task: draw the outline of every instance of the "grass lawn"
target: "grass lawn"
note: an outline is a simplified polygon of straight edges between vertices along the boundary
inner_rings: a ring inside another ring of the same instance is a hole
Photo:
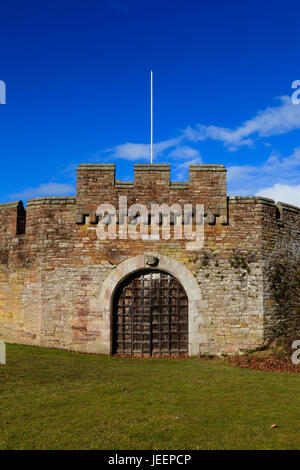
[[[7,366],[0,366],[0,449],[160,449],[300,449],[300,374],[277,373],[238,368],[221,361],[161,359],[126,359],[96,355],[87,355],[35,347],[7,344]],[[278,428],[270,429],[272,423],[278,424]]]

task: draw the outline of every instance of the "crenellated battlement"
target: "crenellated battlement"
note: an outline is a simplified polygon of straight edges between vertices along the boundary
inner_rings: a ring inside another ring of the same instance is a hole
[[[170,182],[170,164],[134,164],[134,181],[130,182],[115,180],[115,164],[80,164],[77,170],[76,222],[81,225],[87,217],[96,222],[95,214],[98,206],[104,203],[117,205],[119,196],[127,195],[128,204],[141,203],[147,205],[153,202],[160,204],[166,203],[170,205],[177,203],[204,204],[206,215],[214,217],[222,217],[223,222],[227,224],[227,202],[226,179],[226,168],[222,165],[189,165],[189,180],[185,182]]]
[[[224,165],[210,164],[190,165],[188,182],[170,182],[170,164],[134,164],[134,181],[121,181],[115,179],[115,164],[80,164],[77,169],[77,192],[76,197],[54,196],[29,199],[25,210],[22,201],[15,201],[0,204],[0,240],[19,235],[36,233],[40,224],[44,221],[61,217],[63,213],[67,214],[68,223],[79,225],[88,223],[93,225],[97,224],[99,219],[96,213],[98,206],[104,203],[113,205],[118,208],[119,196],[126,196],[128,205],[139,203],[145,205],[150,209],[151,204],[193,204],[203,204],[206,223],[210,225],[218,224],[225,225],[230,224],[230,214],[237,211],[241,212],[241,224],[245,213],[243,206],[247,212],[247,205],[254,205],[264,207],[268,217],[274,220],[278,227],[282,226],[290,213],[296,217],[300,216],[300,208],[292,205],[280,202],[276,204],[272,199],[254,196],[227,196],[226,183],[226,169]]]

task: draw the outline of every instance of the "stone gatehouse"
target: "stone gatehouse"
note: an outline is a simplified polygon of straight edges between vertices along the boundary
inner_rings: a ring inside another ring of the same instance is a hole
[[[26,211],[21,201],[0,204],[0,339],[11,342],[66,349],[84,352],[109,354],[114,353],[149,356],[214,354],[227,353],[254,348],[279,335],[295,335],[300,333],[300,267],[300,208],[260,197],[228,197],[226,190],[226,170],[223,165],[190,165],[188,182],[170,182],[170,166],[166,164],[134,164],[134,182],[123,182],[115,179],[115,164],[82,164],[77,168],[77,197],[46,197],[27,200]],[[126,196],[129,204],[204,204],[204,243],[201,249],[186,249],[186,241],[171,236],[169,240],[119,238],[102,240],[97,237],[98,207],[101,202],[118,206],[119,196]]]

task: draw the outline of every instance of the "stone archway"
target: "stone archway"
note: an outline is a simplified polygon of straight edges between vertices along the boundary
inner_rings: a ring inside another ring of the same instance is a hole
[[[148,257],[155,257],[158,261],[156,267],[171,274],[179,281],[185,290],[188,298],[188,346],[189,356],[194,356],[200,354],[200,343],[207,342],[207,335],[199,330],[204,323],[204,319],[201,310],[202,303],[201,292],[197,281],[191,272],[181,263],[164,255],[151,252],[147,252],[142,255],[135,256],[126,260],[113,269],[103,282],[99,296],[96,300],[97,310],[100,317],[100,323],[101,339],[100,337],[101,344],[98,351],[104,354],[112,354],[112,330],[113,332],[112,317],[113,299],[116,290],[122,281],[129,275],[141,269],[151,269],[147,263]]]

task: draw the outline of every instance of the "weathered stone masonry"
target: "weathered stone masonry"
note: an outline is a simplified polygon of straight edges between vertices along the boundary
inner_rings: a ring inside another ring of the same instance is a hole
[[[221,165],[190,165],[189,181],[184,183],[170,183],[170,165],[134,165],[134,182],[115,181],[115,165],[83,164],[78,167],[77,197],[48,197],[29,200],[25,210],[21,201],[0,204],[0,339],[11,342],[109,354],[112,346],[112,301],[116,287],[129,274],[140,269],[151,269],[146,262],[147,256],[154,255],[159,259],[158,268],[175,276],[185,289],[189,302],[189,354],[233,352],[257,347],[267,340],[282,334],[293,335],[300,333],[300,301],[299,297],[300,277],[300,208],[259,197],[226,197],[226,169]],[[205,242],[202,250],[190,251],[185,249],[186,240],[99,240],[96,235],[97,216],[96,209],[102,202],[118,206],[119,195],[127,195],[129,205],[142,202],[150,208],[151,203],[205,204]]]

